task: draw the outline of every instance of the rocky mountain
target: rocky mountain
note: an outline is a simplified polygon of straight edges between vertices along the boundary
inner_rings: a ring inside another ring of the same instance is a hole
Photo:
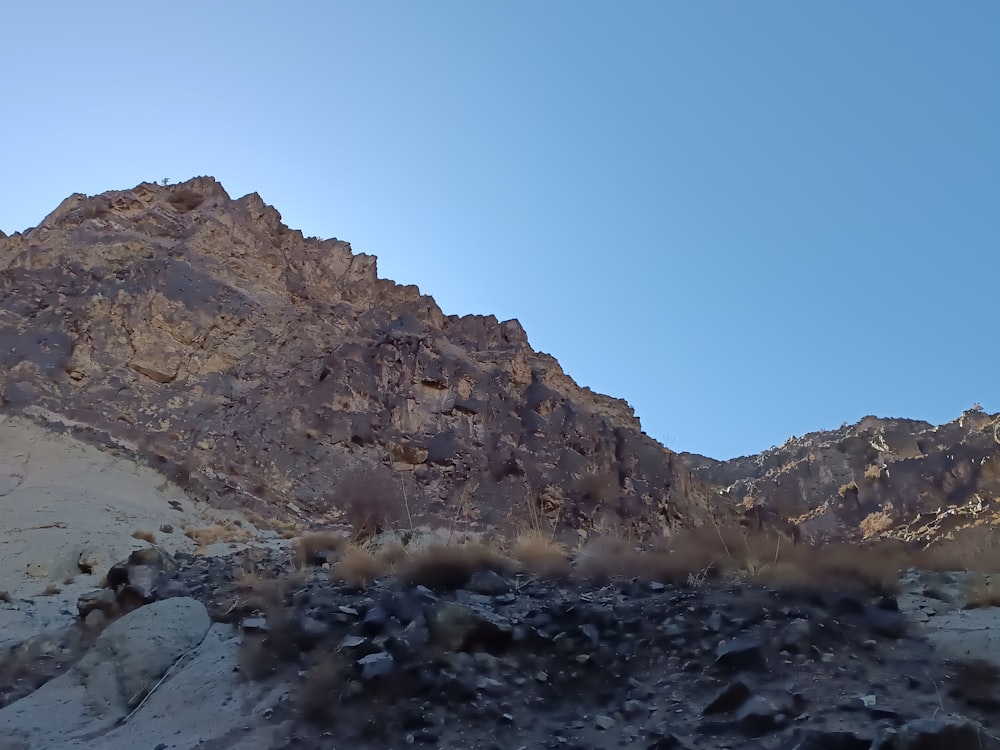
[[[948,424],[937,426],[921,421],[867,417],[853,425],[791,438],[782,445],[755,455],[722,462],[694,454],[681,454],[682,459],[702,479],[716,486],[734,505],[769,518],[791,520],[805,538],[863,538],[884,537],[928,541],[969,526],[1000,526],[1000,415],[973,408]]]
[[[812,535],[907,532],[877,514],[913,514],[942,503],[933,523],[988,521],[997,473],[998,418],[973,411],[945,427],[873,418],[837,432],[809,435],[754,458],[723,462],[668,451],[645,435],[628,404],[579,387],[550,356],[533,351],[518,322],[444,315],[431,298],[377,276],[375,260],[336,240],[305,239],[254,194],[235,201],[210,177],[175,186],[144,185],[95,197],[71,196],[38,227],[0,241],[0,750],[58,750],[78,747],[273,750],[329,748],[332,736],[362,750],[417,745],[463,750],[499,747],[808,750],[916,750],[939,747],[1000,749],[997,562],[980,554],[980,568],[907,570],[918,557],[898,545],[789,546],[783,536],[734,534],[727,521],[800,528]],[[461,532],[526,527],[614,533],[569,550],[544,536],[485,541]],[[307,529],[341,522],[438,526],[432,532],[394,529],[360,539],[340,529]],[[669,548],[635,545],[636,535],[712,523],[721,524],[671,536]]]
[[[476,528],[550,524],[584,530],[603,523],[627,524],[639,534],[703,523],[717,513],[717,496],[671,452],[644,434],[629,404],[577,385],[551,356],[533,350],[519,322],[478,315],[449,316],[417,288],[378,277],[375,257],[354,252],[346,241],[310,239],[284,225],[278,212],[254,193],[234,201],[214,178],[203,177],[170,187],[144,183],[133,189],[69,197],[37,227],[0,239],[0,394],[3,410],[74,429],[117,449],[138,451],[190,492],[220,506],[242,506],[265,515],[290,515],[301,521],[337,522],[358,505],[383,515],[406,514],[410,524],[430,519]]]

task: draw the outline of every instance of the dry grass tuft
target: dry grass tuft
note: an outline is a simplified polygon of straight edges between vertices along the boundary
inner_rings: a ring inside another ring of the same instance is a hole
[[[309,565],[320,565],[333,562],[349,540],[343,533],[331,531],[318,531],[305,534],[293,543],[293,563],[300,568]]]
[[[803,545],[796,547],[774,565],[763,568],[755,578],[765,583],[785,585],[802,585],[833,588],[861,588],[882,594],[898,593],[900,573],[911,564],[911,557],[901,545],[885,542],[865,547],[845,543],[820,546]]]
[[[742,527],[703,526],[695,529],[683,530],[640,552],[636,551],[627,538],[595,537],[581,551],[576,560],[576,574],[585,579],[619,576],[670,583],[677,583],[722,577],[774,585],[811,585],[843,588],[860,587],[882,593],[895,592],[900,572],[910,565],[911,558],[900,545],[885,543],[863,547],[848,544],[819,546],[796,544],[780,533],[771,531],[755,531]]]
[[[131,533],[132,538],[145,541],[151,544],[156,544],[156,537],[155,532],[147,530],[136,530]]]
[[[410,520],[405,496],[392,471],[383,465],[346,471],[341,475],[335,489],[335,500],[344,510],[353,528],[356,541],[376,535],[405,519]]]
[[[317,655],[307,673],[299,695],[301,709],[305,718],[310,721],[321,722],[330,718],[332,708],[338,703],[340,693],[345,681],[345,665],[342,657],[326,652]]]
[[[305,577],[297,571],[283,576],[272,576],[249,570],[243,570],[237,577],[237,589],[244,598],[244,604],[249,608],[266,612],[282,608],[286,594],[291,587],[302,582]]]
[[[43,595],[49,596],[56,595],[61,593],[61,589],[55,582],[49,583],[43,591]]]
[[[894,524],[894,520],[885,510],[872,512],[860,522],[859,526],[863,539],[869,539],[891,528]]]
[[[837,493],[839,497],[844,498],[850,492],[858,492],[858,486],[856,482],[852,480],[850,483],[847,483],[840,486]]]
[[[351,586],[359,586],[369,583],[375,579],[393,573],[393,565],[384,555],[368,550],[358,545],[350,545],[343,552],[330,569],[331,579],[342,582]]]
[[[0,590],[0,602],[11,604],[13,602],[13,598],[9,592],[5,590]]]
[[[539,531],[526,531],[515,537],[511,546],[511,556],[526,569],[544,577],[557,578],[567,576],[570,572],[570,562],[567,556],[565,546]]]
[[[246,541],[251,538],[251,534],[238,523],[234,521],[229,521],[223,524],[216,524],[209,527],[184,529],[184,534],[195,542],[199,548],[204,548],[214,543],[225,542],[233,543]]]
[[[397,564],[397,573],[401,581],[409,585],[422,585],[434,590],[449,590],[461,587],[467,583],[474,573],[481,570],[506,571],[512,568],[512,562],[500,555],[498,551],[477,543],[456,545],[438,545],[409,556]]]
[[[250,680],[258,680],[263,679],[274,673],[280,664],[280,660],[274,650],[270,648],[264,636],[255,635],[246,636],[240,646],[238,658],[239,670],[243,676]]]
[[[618,576],[632,577],[636,575],[646,554],[637,552],[627,541],[613,537],[595,537],[588,540],[576,555],[574,563],[574,575],[581,579],[591,581],[605,580]]]

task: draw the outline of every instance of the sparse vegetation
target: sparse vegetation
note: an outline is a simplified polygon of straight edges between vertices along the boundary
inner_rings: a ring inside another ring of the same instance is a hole
[[[478,543],[434,546],[417,554],[411,555],[398,564],[398,577],[409,585],[423,585],[433,590],[457,588],[466,584],[475,572],[488,569],[500,572],[509,571],[512,567],[511,561],[499,554],[497,550]]]
[[[147,542],[151,544],[156,544],[156,536],[153,531],[145,530],[134,530],[131,535],[133,538]]]
[[[514,559],[526,569],[544,577],[561,577],[567,575],[571,568],[565,545],[556,541],[550,536],[535,530],[530,530],[517,535],[514,540],[511,549],[511,553]]]
[[[837,495],[844,499],[849,492],[858,492],[858,486],[856,482],[852,480],[851,482],[841,485],[838,489]]]
[[[383,466],[357,468],[345,471],[340,477],[335,488],[335,496],[338,503],[346,512],[348,520],[354,530],[355,539],[360,540],[377,534],[408,517],[407,504],[401,487],[396,482],[393,471]]]
[[[209,545],[221,542],[237,543],[246,541],[250,538],[251,534],[236,521],[229,521],[224,523],[200,528],[184,528],[184,534],[196,543],[200,552]]]
[[[883,468],[877,464],[870,464],[866,469],[864,473],[864,477],[869,480],[878,480],[881,476]]]
[[[332,706],[337,699],[337,695],[345,680],[345,667],[342,657],[328,652],[323,652],[314,656],[312,665],[309,669],[300,694],[301,708],[305,717],[312,721],[321,721],[328,717]]]
[[[864,539],[869,539],[893,527],[894,522],[892,518],[885,510],[872,512],[860,522],[859,527],[862,533]]]
[[[13,602],[12,596],[8,591],[4,590],[0,590],[0,602],[9,604]]]
[[[331,568],[330,574],[332,579],[353,586],[366,584],[378,577],[391,572],[391,567],[383,557],[358,545],[350,545],[343,552]]]
[[[329,531],[316,531],[307,533],[295,540],[293,544],[293,563],[300,568],[307,565],[319,565],[325,563],[332,563],[337,557],[349,540],[348,536],[341,532]]]

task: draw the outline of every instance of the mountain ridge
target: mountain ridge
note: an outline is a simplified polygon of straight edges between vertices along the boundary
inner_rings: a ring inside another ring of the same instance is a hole
[[[449,316],[416,287],[378,278],[376,259],[337,239],[308,238],[281,223],[281,215],[255,192],[234,200],[213,177],[197,177],[173,186],[150,183],[94,196],[70,195],[36,227],[0,240],[0,392],[5,410],[44,409],[121,440],[136,442],[172,478],[197,484],[205,497],[267,511],[297,507],[303,516],[326,521],[341,519],[344,501],[335,499],[337,478],[359,467],[391,477],[415,505],[406,512],[438,520],[472,514],[472,525],[501,526],[536,512],[551,525],[584,532],[600,524],[627,525],[643,535],[706,522],[728,512],[670,451],[645,434],[630,404],[577,384],[550,355],[532,350],[520,322],[486,315]]]
[[[806,538],[821,539],[840,537],[859,539],[891,538],[927,542],[960,529],[978,526],[1000,526],[1000,416],[974,407],[950,422],[938,426],[922,420],[868,416],[851,425],[789,438],[784,444],[750,456],[721,461],[690,453],[680,453],[681,459],[700,477],[715,487],[736,506],[765,508],[776,517],[790,520]]]

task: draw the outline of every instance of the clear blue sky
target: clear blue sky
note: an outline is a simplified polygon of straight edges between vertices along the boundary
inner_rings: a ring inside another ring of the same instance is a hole
[[[0,227],[9,233],[36,224],[68,194],[130,187],[141,181],[212,174],[236,197],[255,190],[307,235],[336,236],[379,258],[380,274],[434,295],[446,313],[489,313],[522,321],[535,348],[552,353],[580,383],[629,400],[649,433],[671,447],[726,458],[764,449],[789,437],[873,414],[948,421],[977,402],[1000,411],[1000,3],[923,1],[751,2],[253,2],[86,3],[74,2],[4,3],[1,25]]]

